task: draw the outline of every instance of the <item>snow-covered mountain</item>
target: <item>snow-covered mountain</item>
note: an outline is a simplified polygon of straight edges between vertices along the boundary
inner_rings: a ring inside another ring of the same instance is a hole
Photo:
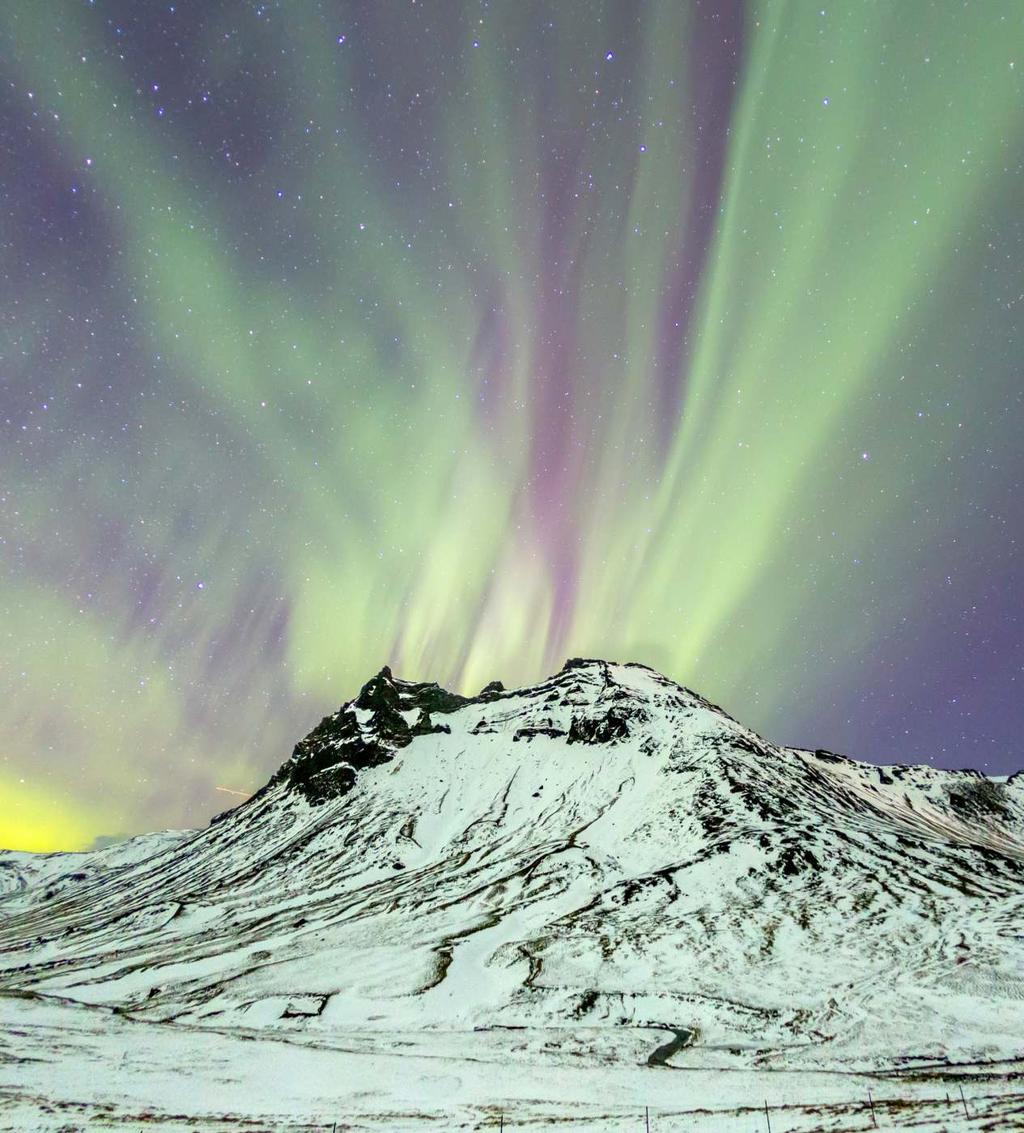
[[[400,1036],[403,1047],[429,1052],[441,1035],[464,1055],[497,1045],[504,1057],[568,1059],[571,1065],[891,1072],[1024,1058],[1024,774],[997,781],[970,771],[862,764],[828,752],[775,747],[702,698],[641,665],[577,659],[537,686],[508,692],[496,682],[471,699],[381,673],[309,734],[261,791],[199,832],[149,836],[90,855],[0,855],[0,1003],[74,1004],[195,1034],[279,1036],[304,1045]]]
[[[191,830],[161,831],[119,841],[92,851],[37,853],[22,851],[0,851],[0,919],[10,915],[14,910],[32,905],[44,899],[51,900],[60,893],[77,891],[83,882],[102,876],[107,879],[124,869],[147,859],[194,834]]]

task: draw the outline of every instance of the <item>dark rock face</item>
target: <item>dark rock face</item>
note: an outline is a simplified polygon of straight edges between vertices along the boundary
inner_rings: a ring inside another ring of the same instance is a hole
[[[826,762],[838,764],[851,764],[853,761],[844,756],[825,749],[816,749],[813,754],[819,759]]]
[[[565,735],[564,731],[552,725],[541,724],[521,727],[515,731],[512,738],[514,743],[523,740],[529,740],[537,736],[545,736],[553,738],[557,738]]]
[[[575,657],[566,660],[561,671],[563,672],[574,669],[595,666],[606,668],[608,663],[600,659]]]
[[[357,708],[369,710],[375,712],[375,723],[393,727],[400,732],[404,724],[394,722],[402,710],[418,709],[427,714],[452,712],[473,700],[445,690],[433,682],[414,683],[396,680],[387,666],[381,672],[364,685],[353,704]]]
[[[432,683],[404,684],[403,707],[417,707],[432,713],[443,714],[456,711],[463,706],[472,702],[475,698],[466,697],[450,692],[431,682]]]
[[[573,717],[567,739],[568,743],[585,743],[589,744],[608,743],[625,738],[629,735],[630,712],[623,706],[613,706],[601,717]]]
[[[365,736],[353,711],[345,708],[325,718],[295,747],[291,759],[278,770],[270,783],[284,782],[296,789],[315,805],[345,794],[353,787],[358,770],[389,761],[393,756],[394,746],[383,741],[391,722],[386,706],[382,711],[385,717],[381,739]],[[394,716],[402,727],[408,730],[402,717],[392,709]]]
[[[419,717],[410,730],[410,735],[415,736],[441,732],[449,735],[451,730],[447,724],[433,724],[430,713],[427,709],[421,709]]]
[[[962,818],[968,821],[984,820],[986,818],[1005,818],[1007,814],[1006,789],[1004,785],[978,776],[967,779],[962,785],[949,788],[947,792],[951,808]]]
[[[812,871],[820,868],[818,859],[808,847],[798,842],[787,842],[778,860],[778,866],[785,876],[795,876],[805,871]]]
[[[451,731],[447,725],[434,723],[431,716],[453,711],[470,701],[433,683],[413,683],[396,680],[386,666],[363,687],[352,704],[323,719],[295,748],[291,759],[282,766],[271,781],[271,785],[284,782],[299,791],[311,804],[316,805],[346,794],[353,786],[360,770],[390,761],[397,750],[409,744],[415,736]],[[402,714],[412,710],[420,711],[416,721],[411,726]],[[356,710],[370,713],[370,718],[361,723]]]
[[[397,708],[400,702],[400,696],[389,667],[385,666],[377,675],[369,680],[362,688],[354,703],[354,707],[377,711]]]

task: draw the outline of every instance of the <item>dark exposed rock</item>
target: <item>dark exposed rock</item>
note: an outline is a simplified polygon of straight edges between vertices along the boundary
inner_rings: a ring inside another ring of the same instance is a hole
[[[425,707],[420,711],[420,716],[410,730],[410,735],[415,736],[436,733],[441,733],[450,734],[451,730],[449,725],[445,724],[433,724],[430,713]]]
[[[362,688],[354,703],[354,707],[375,711],[386,710],[390,708],[397,710],[400,702],[400,696],[389,668],[385,666],[379,673],[368,681]]]
[[[947,788],[947,793],[952,810],[959,816],[967,820],[975,820],[987,818],[1006,818],[1007,810],[1006,787],[1002,784],[979,776],[968,780],[961,785]]]
[[[568,743],[585,743],[590,744],[607,743],[628,737],[629,733],[628,724],[631,714],[625,707],[613,706],[601,718],[573,716],[567,740]]]
[[[575,657],[567,659],[562,668],[562,672],[578,668],[585,668],[591,666],[597,666],[603,668],[607,668],[607,662],[599,659]]]
[[[820,760],[832,763],[843,764],[852,764],[853,761],[846,757],[825,749],[818,749],[814,751],[814,755]]]
[[[385,667],[365,684],[350,708],[344,708],[322,720],[295,748],[291,759],[280,768],[270,783],[287,782],[314,805],[342,796],[352,789],[360,770],[390,761],[397,750],[409,744],[414,737],[438,732],[450,733],[449,725],[433,723],[432,715],[453,711],[467,703],[468,699],[446,691],[434,683],[412,683],[395,680],[389,668]],[[420,715],[411,727],[402,713],[418,709]],[[359,720],[356,709],[372,714],[363,725]]]
[[[731,738],[731,746],[750,753],[768,758],[769,754],[767,750],[763,744],[752,738],[742,735],[738,735]]]
[[[408,682],[396,680],[386,665],[377,675],[364,685],[354,703],[355,707],[384,713],[386,719],[390,711],[398,712],[413,709],[442,714],[455,711],[465,705],[472,702],[472,698],[465,697],[445,690],[434,682]]]
[[[806,870],[816,870],[820,868],[820,863],[811,850],[804,844],[790,842],[785,848],[779,859],[779,865],[784,875],[789,876],[794,876]]]
[[[596,1006],[599,996],[599,992],[589,988],[587,991],[583,992],[573,1010],[573,1017],[579,1019],[585,1016]]]
[[[532,726],[525,726],[516,730],[512,738],[515,743],[523,739],[529,740],[537,736],[547,736],[555,738],[563,736],[566,734],[563,730],[553,726],[547,725],[536,725]]]
[[[500,680],[490,681],[481,691],[476,698],[479,701],[489,701],[497,698],[505,693],[505,687]]]
[[[388,762],[393,756],[393,749],[375,738],[363,737],[353,713],[345,712],[325,719],[294,749],[292,758],[280,768],[271,783],[283,781],[296,789],[315,805],[346,794],[354,785],[358,770]]]
[[[411,684],[403,686],[403,704],[408,707],[418,707],[433,713],[443,714],[453,712],[466,705],[473,702],[473,698],[466,697],[450,692],[431,682],[422,684]]]
[[[282,766],[271,780],[272,784],[283,781],[297,789],[312,803],[317,804],[344,794],[353,786],[358,770],[386,762],[392,758],[393,748],[384,742],[386,735],[395,729],[395,720],[402,729],[409,731],[400,715],[385,702],[383,691],[378,687],[370,687],[380,678],[375,678],[361,691],[360,700],[369,689],[366,699],[381,705],[374,714],[381,719],[381,735],[364,735],[354,711],[345,709],[325,718],[295,747],[291,759]]]
[[[330,997],[326,995],[315,995],[301,994],[289,1002],[279,1018],[284,1019],[294,1019],[313,1018],[322,1015]]]

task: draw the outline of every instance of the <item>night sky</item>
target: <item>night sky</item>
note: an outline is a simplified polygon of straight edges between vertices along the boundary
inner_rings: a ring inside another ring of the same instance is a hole
[[[474,691],[489,680],[533,684],[574,654],[641,661],[698,690],[776,742],[828,747],[863,759],[1009,771],[1024,765],[1024,483],[1024,3],[1007,2],[537,0],[3,0],[0,24],[0,845],[69,848],[142,829],[199,824],[262,783],[305,731],[388,661],[399,675]]]

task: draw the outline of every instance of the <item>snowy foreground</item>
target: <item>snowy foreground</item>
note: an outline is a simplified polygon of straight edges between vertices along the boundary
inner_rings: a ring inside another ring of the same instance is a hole
[[[832,754],[774,747],[695,694],[640,666],[576,660],[538,687],[508,692],[495,684],[473,699],[380,675],[305,738],[263,791],[203,831],[156,834],[88,855],[0,854],[0,1129],[409,1129],[752,1130],[1024,1128],[1024,775],[997,782],[970,772],[863,765]]]
[[[1009,1067],[915,1079],[821,1072],[649,1068],[642,1063],[652,1035],[626,1032],[611,1041],[596,1028],[564,1032],[446,1032],[419,1035],[368,1033],[305,1036],[187,1028],[131,1021],[102,1009],[26,1000],[2,1000],[5,1033],[0,1064],[0,1130],[159,1129],[164,1131],[233,1129],[272,1130],[339,1129],[379,1130],[532,1129],[564,1128],[576,1131],[645,1130],[645,1105],[652,1131],[766,1131],[765,1101],[773,1133],[801,1130],[860,1130],[873,1128],[867,1093],[871,1091],[878,1127],[928,1130],[1024,1128],[1024,1085],[1011,1079]],[[958,1084],[963,1083],[968,1119]]]

